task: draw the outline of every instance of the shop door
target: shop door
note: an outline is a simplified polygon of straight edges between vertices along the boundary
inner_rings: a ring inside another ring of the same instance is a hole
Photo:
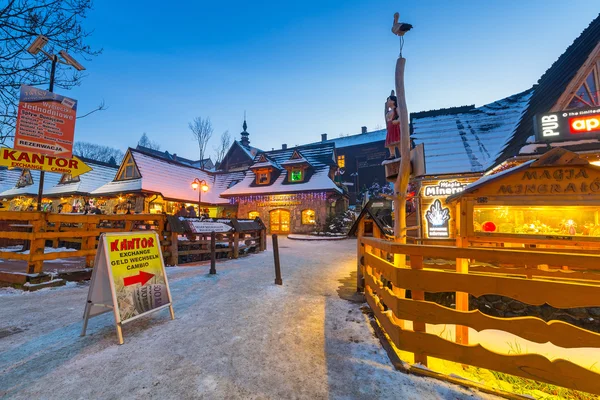
[[[270,229],[271,233],[275,233],[288,234],[290,225],[290,212],[287,210],[280,209],[276,210],[272,210],[270,213]]]

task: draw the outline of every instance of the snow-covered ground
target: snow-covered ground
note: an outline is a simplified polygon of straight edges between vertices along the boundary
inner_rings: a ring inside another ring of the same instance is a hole
[[[117,346],[112,314],[105,314],[89,321],[88,336],[81,338],[82,316],[88,286],[71,283],[64,287],[29,293],[0,288],[0,398],[90,399],[113,398],[301,399],[466,399],[494,397],[429,379],[406,375],[394,370],[358,304],[339,298],[338,288],[356,267],[354,240],[309,242],[288,240],[282,237],[279,242],[284,286],[273,285],[274,275],[271,251],[217,264],[217,276],[207,276],[208,266],[167,268],[174,301],[176,319],[171,321],[166,310],[144,317],[124,326],[125,345]]]

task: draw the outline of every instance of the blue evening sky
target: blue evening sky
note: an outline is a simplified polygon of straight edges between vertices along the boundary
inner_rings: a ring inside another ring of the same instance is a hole
[[[291,146],[320,140],[320,133],[328,133],[330,138],[359,132],[364,124],[371,130],[383,125],[383,102],[394,85],[393,74],[399,47],[398,39],[390,33],[393,13],[400,10],[401,20],[415,25],[405,37],[404,55],[407,59],[407,102],[411,112],[470,104],[481,105],[529,89],[600,11],[598,0],[558,1],[554,0],[364,1],[205,1],[102,0],[96,2],[84,25],[95,31],[88,43],[104,50],[101,55],[85,63],[88,75],[81,86],[63,94],[79,99],[79,113],[91,109],[103,99],[110,109],[77,121],[76,140],[106,144],[124,149],[135,145],[144,131],[165,150],[190,158],[197,158],[198,151],[187,125],[196,116],[211,117],[215,130],[209,152],[226,129],[238,140],[245,109],[252,145],[267,150],[285,143]]]

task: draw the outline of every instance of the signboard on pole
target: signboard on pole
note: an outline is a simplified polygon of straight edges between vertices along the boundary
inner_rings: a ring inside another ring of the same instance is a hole
[[[553,113],[539,114],[534,117],[534,125],[536,137],[536,141],[540,142],[553,141],[578,140],[600,136],[600,107],[592,107],[594,108],[578,109]]]
[[[14,143],[14,149],[19,150],[70,158],[72,154],[77,105],[77,101],[52,92],[25,85],[21,86]]]
[[[188,219],[187,222],[190,229],[193,233],[209,233],[211,232],[222,233],[231,231],[233,228],[230,224],[230,220],[224,220],[216,221],[208,220],[210,221],[202,220],[196,220]],[[228,221],[227,223],[223,221]]]
[[[73,177],[83,174],[93,169],[75,156],[68,158],[44,155],[35,153],[24,152],[8,148],[2,148],[0,151],[0,166],[4,166],[10,168],[16,168],[33,170],[37,170],[56,173],[69,174]]]
[[[106,233],[102,234],[99,241],[90,288],[84,314],[83,336],[86,330],[89,318],[112,311],[114,315],[119,344],[123,344],[122,324],[129,322],[148,314],[169,307],[172,320],[174,316],[171,294],[168,283],[158,233],[152,232]]]

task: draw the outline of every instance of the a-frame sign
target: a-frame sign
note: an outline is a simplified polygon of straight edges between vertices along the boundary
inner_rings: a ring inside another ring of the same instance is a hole
[[[105,233],[100,236],[90,287],[84,313],[84,324],[81,336],[85,335],[89,318],[112,311],[114,315],[119,344],[123,344],[122,325],[153,312],[166,308],[170,309],[171,319],[174,319],[174,311],[158,235],[155,231],[145,232]]]

